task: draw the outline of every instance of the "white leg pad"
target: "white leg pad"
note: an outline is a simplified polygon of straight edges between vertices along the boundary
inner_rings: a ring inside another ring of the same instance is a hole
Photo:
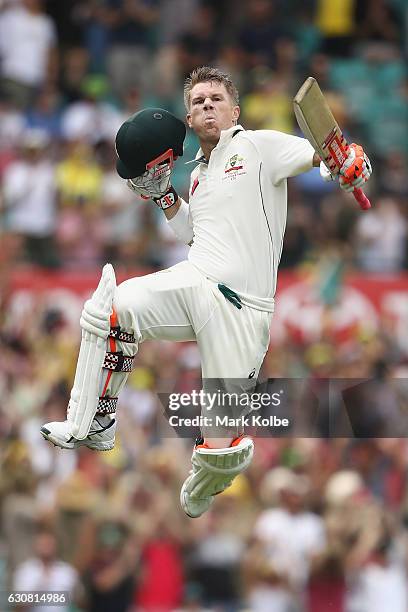
[[[67,419],[71,424],[72,434],[75,438],[81,440],[87,437],[96,412],[99,398],[100,381],[102,374],[102,366],[104,361],[106,349],[106,343],[110,330],[110,317],[113,307],[113,301],[116,284],[116,280],[114,270],[111,264],[106,264],[103,269],[101,278],[98,286],[91,298],[85,303],[80,322],[82,329],[82,338],[74,381],[68,408]]]

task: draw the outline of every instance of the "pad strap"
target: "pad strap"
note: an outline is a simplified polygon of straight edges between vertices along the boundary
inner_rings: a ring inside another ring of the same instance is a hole
[[[135,343],[135,338],[133,334],[122,331],[120,327],[119,326],[115,326],[110,328],[110,331],[108,337],[115,339],[115,340],[127,343]]]
[[[116,412],[116,410],[118,399],[117,397],[115,398],[104,396],[106,397],[100,397],[98,402],[96,415],[101,415],[112,414]]]
[[[136,356],[125,357],[122,352],[106,352],[105,359],[102,367],[106,369],[110,370],[114,372],[131,372],[133,368],[133,361]]]

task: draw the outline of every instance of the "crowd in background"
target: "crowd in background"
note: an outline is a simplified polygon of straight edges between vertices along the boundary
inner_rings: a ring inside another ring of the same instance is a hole
[[[408,84],[406,70],[406,2],[380,0],[355,2],[251,0],[238,9],[233,1],[201,2],[197,0],[96,0],[65,2],[34,0],[3,0],[0,15],[0,163],[2,231],[10,242],[10,261],[23,260],[50,267],[95,266],[108,259],[127,265],[143,263],[155,268],[170,265],[186,253],[175,244],[158,209],[128,193],[115,171],[114,137],[118,128],[127,117],[145,106],[162,106],[183,118],[182,86],[184,79],[195,66],[212,64],[229,72],[240,90],[243,125],[248,129],[276,129],[295,134],[296,128],[291,99],[308,73],[317,77],[340,123],[352,140],[362,141],[376,168],[369,190],[375,195],[376,210],[361,217],[351,199],[342,197],[336,186],[323,183],[317,169],[291,182],[288,234],[281,266],[296,266],[329,241],[349,245],[352,264],[371,271],[396,271],[406,268],[407,218],[404,206],[408,192],[406,165],[408,150]],[[194,158],[198,146],[194,135],[189,131],[184,157],[177,162],[173,183],[187,198],[190,166],[183,163]]]
[[[395,335],[385,318],[377,330],[361,327],[341,343],[331,327],[334,298],[327,298],[321,334],[312,344],[290,335],[272,345],[263,367],[263,377],[329,377],[375,379],[370,423],[363,422],[367,436],[378,435],[377,425],[393,417],[392,438],[355,439],[343,428],[343,437],[331,438],[323,423],[317,423],[313,438],[257,437],[255,460],[202,518],[192,521],[181,514],[178,491],[188,471],[193,439],[179,439],[167,424],[157,391],[190,390],[199,384],[200,359],[194,344],[148,343],[140,347],[137,364],[120,399],[118,411],[119,433],[115,450],[107,453],[61,451],[44,442],[38,430],[43,422],[64,419],[78,351],[78,326],[43,298],[10,306],[9,275],[23,266],[59,271],[93,269],[110,260],[123,271],[139,268],[155,270],[184,259],[187,247],[177,243],[153,203],[139,201],[116,174],[114,140],[118,127],[129,115],[146,106],[164,107],[183,118],[182,81],[195,66],[211,64],[229,71],[240,92],[243,125],[249,129],[275,129],[298,134],[290,101],[307,74],[316,76],[346,134],[366,148],[375,169],[368,191],[376,206],[362,215],[352,198],[320,178],[318,169],[289,181],[289,211],[281,268],[321,269],[331,260],[331,278],[336,280],[336,266],[390,277],[407,269],[408,151],[407,8],[405,0],[249,0],[241,4],[227,0],[0,0],[0,459],[0,589],[67,590],[72,598],[71,610],[161,612],[233,612],[246,609],[255,612],[407,612],[408,444],[395,433],[406,411],[407,342]],[[194,158],[198,145],[194,133],[188,132],[184,157],[176,162],[174,185],[188,199],[189,167],[183,163]]]

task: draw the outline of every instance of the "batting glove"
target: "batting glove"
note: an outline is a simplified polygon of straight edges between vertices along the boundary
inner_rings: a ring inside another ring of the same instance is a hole
[[[147,200],[151,199],[163,210],[164,210],[174,205],[177,201],[179,197],[175,189],[170,185],[166,191],[162,195],[158,195],[158,197],[155,197],[148,191],[136,185],[135,184],[132,179],[128,179],[126,183],[129,189],[138,194],[142,199]]]
[[[352,143],[349,148],[349,153],[347,158],[340,169],[339,184],[342,189],[347,192],[351,192],[356,188],[360,188],[364,183],[368,181],[372,173],[372,169],[370,161],[360,145]]]
[[[148,195],[146,191],[135,185],[135,183],[131,180],[133,179],[127,179],[126,182],[127,187],[132,191],[138,195],[143,199],[146,200],[150,199],[150,195]]]

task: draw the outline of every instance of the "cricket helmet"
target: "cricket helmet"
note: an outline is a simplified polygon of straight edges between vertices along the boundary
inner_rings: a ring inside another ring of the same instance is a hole
[[[120,127],[116,136],[116,149],[118,157],[116,166],[118,174],[125,179],[131,179],[142,176],[151,168],[170,158],[172,163],[174,158],[183,155],[183,145],[186,133],[185,123],[166,110],[158,108],[146,108],[129,117]]]

